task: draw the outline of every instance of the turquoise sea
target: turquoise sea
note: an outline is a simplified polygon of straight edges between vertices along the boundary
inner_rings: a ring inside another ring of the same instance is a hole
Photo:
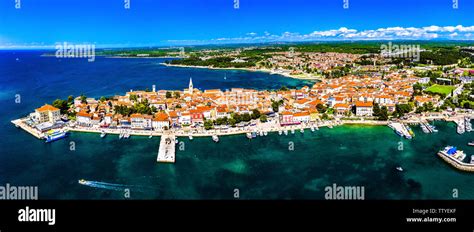
[[[61,59],[40,56],[43,52],[33,51],[0,51],[0,164],[0,185],[32,185],[39,186],[39,199],[125,199],[125,189],[130,189],[130,199],[233,199],[235,189],[239,189],[240,199],[324,199],[324,188],[335,183],[339,186],[364,186],[366,199],[453,199],[453,189],[457,189],[460,199],[474,199],[474,174],[460,172],[452,168],[436,156],[436,152],[446,145],[454,145],[463,150],[469,155],[474,155],[474,147],[467,147],[467,142],[474,139],[474,134],[457,135],[454,123],[436,122],[439,132],[434,134],[425,134],[417,127],[413,127],[416,137],[412,140],[401,139],[389,127],[373,126],[340,126],[332,129],[324,128],[312,133],[308,130],[286,136],[275,133],[249,140],[243,135],[220,137],[220,143],[214,143],[210,138],[178,139],[183,143],[177,147],[176,164],[160,164],[155,162],[160,138],[133,137],[127,140],[118,140],[117,136],[109,135],[102,140],[98,134],[74,133],[68,138],[51,144],[46,144],[12,125],[10,120],[26,115],[36,107],[55,99],[83,93],[94,98],[103,95],[123,94],[130,89],[143,89],[154,84],[160,89],[184,89],[191,75],[195,86],[202,89],[239,87],[261,89],[274,89],[282,86],[301,87],[312,83],[265,73],[166,67],[158,64],[164,59],[116,59],[97,57],[95,62],[75,59]],[[78,184],[79,179],[94,181],[88,186]],[[16,93],[22,98],[20,104],[14,102]],[[75,142],[75,151],[70,150],[70,141]],[[398,172],[396,166],[403,166],[404,172]]]

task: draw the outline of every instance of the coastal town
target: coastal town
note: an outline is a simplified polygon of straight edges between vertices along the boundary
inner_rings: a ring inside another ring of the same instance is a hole
[[[44,104],[26,117],[12,121],[18,127],[22,128],[38,138],[51,142],[67,136],[68,131],[91,132],[100,133],[102,138],[109,134],[118,134],[121,140],[134,135],[167,137],[163,145],[168,147],[176,141],[176,136],[185,136],[192,140],[194,136],[211,136],[216,143],[221,135],[244,134],[250,139],[260,136],[265,136],[270,132],[277,132],[281,135],[309,129],[313,132],[323,126],[331,128],[336,125],[351,124],[388,125],[400,136],[410,139],[414,136],[412,131],[408,125],[419,124],[426,134],[437,130],[428,121],[439,120],[453,121],[458,124],[458,133],[471,132],[470,120],[473,116],[473,79],[474,69],[454,67],[439,77],[432,76],[420,77],[420,72],[425,73],[438,70],[438,66],[426,66],[410,68],[393,68],[397,65],[376,65],[377,60],[373,60],[374,64],[359,65],[354,68],[364,74],[349,74],[336,78],[324,78],[310,86],[294,89],[283,87],[277,90],[267,90],[259,91],[251,89],[233,88],[229,90],[211,89],[201,90],[194,86],[190,77],[188,87],[182,90],[157,90],[155,85],[145,90],[129,90],[126,94],[97,99],[84,96],[70,97],[66,100],[57,100],[52,104]],[[311,65],[305,67],[331,70],[336,67],[345,67],[361,58],[360,55],[337,53],[307,53],[303,55],[309,60],[299,59],[303,54],[274,53],[269,60],[271,67],[298,67],[293,71],[303,69],[302,64],[312,60]],[[174,162],[174,155],[168,162]]]

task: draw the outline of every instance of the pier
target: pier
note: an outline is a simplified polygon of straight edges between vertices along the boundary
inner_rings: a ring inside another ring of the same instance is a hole
[[[174,163],[175,161],[175,144],[176,142],[174,134],[163,134],[161,137],[159,149],[158,151],[157,162]]]
[[[10,122],[15,125],[15,126],[24,130],[32,135],[38,139],[42,139],[43,135],[42,133],[41,133],[37,130],[31,127],[26,124],[25,125],[24,119],[17,119]]]
[[[403,123],[394,122],[392,124],[391,122],[388,126],[394,130],[398,135],[404,137],[408,139],[411,139],[412,137],[405,125],[401,124]]]
[[[437,153],[439,157],[440,157],[446,162],[455,168],[462,171],[470,172],[474,172],[474,164],[466,163],[460,161],[452,157],[447,155],[440,151],[440,152]]]

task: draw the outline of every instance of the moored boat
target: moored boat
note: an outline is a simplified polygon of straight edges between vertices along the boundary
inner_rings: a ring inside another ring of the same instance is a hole
[[[246,132],[246,136],[248,139],[252,139],[252,135],[249,131],[247,134]]]
[[[46,133],[45,138],[45,142],[48,143],[59,140],[60,139],[67,137],[69,135],[68,132],[60,130],[55,130],[57,131],[50,131]]]
[[[217,143],[218,141],[219,143],[219,139],[217,135],[212,135],[212,137],[213,141]]]

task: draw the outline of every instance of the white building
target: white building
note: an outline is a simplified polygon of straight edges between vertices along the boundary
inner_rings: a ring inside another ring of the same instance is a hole
[[[83,111],[76,113],[76,120],[79,125],[84,126],[91,126],[91,116],[90,114]]]
[[[57,108],[47,104],[45,104],[45,105],[35,110],[35,115],[36,119],[39,123],[48,122],[54,123],[55,122],[60,119],[60,110]]]
[[[169,118],[167,114],[159,112],[159,113],[156,114],[152,121],[152,126],[154,130],[162,130],[170,127]]]
[[[358,101],[360,102],[356,102],[356,115],[359,116],[372,116],[373,112],[373,103],[371,102],[362,102]]]

